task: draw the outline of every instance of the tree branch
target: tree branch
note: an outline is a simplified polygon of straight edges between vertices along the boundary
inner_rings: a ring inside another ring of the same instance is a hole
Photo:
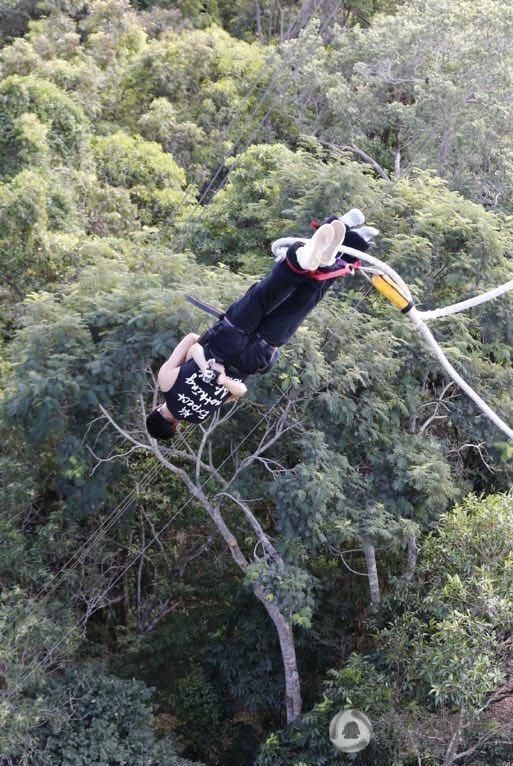
[[[389,181],[390,179],[388,172],[375,160],[363,150],[353,145],[349,145],[339,146],[334,144],[332,145],[343,151],[347,151],[352,153],[359,157],[367,163],[371,165],[378,175],[385,180]]]

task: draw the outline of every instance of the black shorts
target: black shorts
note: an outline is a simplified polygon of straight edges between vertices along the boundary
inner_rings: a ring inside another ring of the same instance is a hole
[[[247,375],[256,373],[263,374],[267,373],[275,363],[279,357],[279,348],[269,344],[257,334],[253,334],[244,348],[241,353],[238,365],[242,372]]]
[[[270,370],[279,357],[279,349],[269,344],[256,333],[248,334],[234,326],[225,316],[203,334],[199,341],[204,348],[207,359],[214,358],[225,366],[227,374],[231,376],[244,378],[252,374],[258,373],[263,374]]]

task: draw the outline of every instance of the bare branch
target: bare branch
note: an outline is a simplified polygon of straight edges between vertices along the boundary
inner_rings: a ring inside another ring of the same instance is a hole
[[[458,448],[450,450],[448,454],[452,454],[456,453],[461,456],[461,452],[465,449],[473,449],[477,451],[484,465],[490,473],[495,473],[496,471],[487,461],[484,456],[482,448],[486,445],[482,442],[478,444],[472,443],[466,443],[462,445]]]
[[[445,415],[438,415],[440,407],[444,407],[447,411],[447,406],[444,400],[445,395],[450,388],[455,384],[451,381],[445,385],[437,400],[435,402],[431,402],[435,404],[435,409],[433,413],[422,425],[418,430],[418,434],[421,436],[433,421],[437,420],[445,419],[449,416]],[[425,404],[421,406],[426,406],[426,402]]]
[[[273,557],[277,561],[283,563],[282,559],[279,555],[267,536],[259,522],[245,501],[236,495],[226,492],[221,492],[216,495],[216,499],[221,496],[226,496],[240,507],[259,540],[264,547]]]
[[[99,466],[103,463],[111,462],[117,459],[121,459],[130,456],[134,452],[142,448],[137,446],[133,446],[125,452],[121,453],[117,453],[107,458],[102,458],[96,455],[89,445],[85,444],[88,450],[97,462],[93,468],[90,473],[90,477],[94,475]]]
[[[199,546],[181,562],[178,572],[180,577],[182,577],[189,563],[190,563],[210,549],[218,533],[218,529],[214,529],[209,535],[205,541]]]

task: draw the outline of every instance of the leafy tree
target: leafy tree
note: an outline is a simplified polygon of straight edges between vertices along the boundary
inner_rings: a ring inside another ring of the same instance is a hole
[[[402,4],[395,16],[376,16],[369,30],[359,28],[338,33],[331,61],[326,68],[331,74],[331,85],[324,84],[332,128],[325,133],[338,143],[357,145],[367,151],[390,170],[402,173],[413,166],[433,168],[455,188],[477,201],[494,208],[499,204],[509,210],[512,151],[509,127],[511,116],[504,94],[513,71],[509,41],[513,19],[510,5],[499,0],[476,4],[466,0],[450,3],[440,0],[427,6],[422,0]],[[475,28],[482,30],[478,40],[475,35]]]
[[[77,240],[73,233],[65,233],[66,226],[72,228],[78,224],[72,191],[63,184],[50,185],[43,168],[39,171],[26,169],[20,172],[9,182],[0,187],[0,246],[4,254],[1,276],[18,297],[23,297],[30,287],[61,277],[69,269],[77,264],[77,255],[74,250]]]
[[[0,111],[0,156],[2,164],[2,176],[7,179],[21,170],[25,162],[32,160],[31,144],[36,154],[46,154],[45,145],[47,141],[53,161],[64,160],[73,166],[81,166],[86,148],[87,121],[80,106],[53,84],[31,76],[23,77],[13,75],[4,79],[0,85],[1,106]]]
[[[178,122],[176,108],[166,98],[158,98],[151,103],[148,112],[139,118],[138,125],[143,135],[148,139],[160,143],[165,152],[169,152],[188,174],[191,181],[203,180],[201,176],[203,163],[207,158],[203,156],[205,152],[202,148],[206,141],[205,131],[190,121]]]
[[[129,59],[144,48],[146,37],[145,33],[138,21],[129,0],[94,0],[88,4],[88,12],[80,22],[80,28],[85,37],[85,49],[92,57],[95,62],[102,68],[109,68],[113,63]]]
[[[171,214],[179,209],[180,204],[184,199],[185,174],[170,155],[163,152],[161,147],[155,142],[147,142],[139,136],[132,137],[120,132],[110,136],[97,138],[94,145],[98,174],[101,180],[115,187],[129,188],[131,200],[141,209],[144,218],[149,223],[155,223],[167,219]]]
[[[118,98],[113,118],[124,122],[135,128],[135,121],[151,109],[154,99],[166,98],[176,110],[176,121],[180,124],[193,123],[207,135],[203,157],[209,174],[214,172],[220,161],[246,141],[252,141],[262,128],[259,124],[265,113],[267,102],[266,94],[268,53],[257,43],[249,44],[235,40],[217,25],[204,29],[170,33],[164,39],[148,44],[125,72],[120,85],[122,98]]]
[[[31,16],[38,14],[39,8],[39,4],[33,0],[3,0],[1,9],[2,9],[0,28],[0,41],[3,42],[4,40],[14,36],[22,35],[25,31],[28,20]]]
[[[108,674],[100,663],[90,663],[66,673],[51,682],[46,692],[46,706],[60,713],[49,720],[44,708],[40,709],[38,725],[21,747],[9,753],[4,748],[3,755],[20,764],[32,763],[41,766],[66,762],[77,766],[85,762],[99,766],[131,765],[158,766],[188,766],[192,763],[177,756],[170,738],[157,740],[154,733],[151,703],[151,691],[140,682],[121,680]]]
[[[247,271],[262,271],[267,268],[269,262],[265,255],[270,252],[270,245],[277,233],[308,235],[307,221],[353,203],[367,208],[372,205],[379,188],[360,165],[350,162],[340,164],[319,162],[319,158],[302,149],[294,151],[281,144],[254,146],[227,163],[230,172],[226,183],[209,204],[201,218],[201,226],[195,224],[187,241],[198,256],[211,262],[220,260],[230,266]]]
[[[498,764],[507,757],[505,744],[510,734],[511,722],[500,723],[497,706],[508,686],[504,675],[508,662],[507,636],[510,632],[512,616],[509,597],[511,546],[511,498],[499,495],[482,500],[472,497],[443,517],[438,531],[429,535],[422,550],[416,585],[407,589],[398,581],[395,595],[385,600],[375,617],[377,653],[367,658],[353,654],[341,669],[330,672],[324,686],[323,700],[291,727],[279,734],[272,734],[263,746],[258,763],[267,766],[288,763],[295,759],[330,765],[335,757],[327,736],[329,722],[338,710],[353,707],[367,713],[372,720],[375,738],[371,746],[357,758],[363,764],[395,764],[398,758],[409,764],[416,758],[435,758],[448,766],[461,760],[463,754],[484,755],[494,743]]]

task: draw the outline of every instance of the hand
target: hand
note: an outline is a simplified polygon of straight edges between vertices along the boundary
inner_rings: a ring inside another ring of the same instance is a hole
[[[218,372],[222,374],[225,374],[225,369],[223,365],[219,363],[212,359],[210,359],[208,365],[209,363],[209,368]]]
[[[219,385],[219,378],[221,374],[224,374],[225,370],[223,365],[217,363],[215,359],[210,359],[207,361],[207,365],[206,369],[201,372],[201,377],[205,383],[208,383],[212,385]]]

